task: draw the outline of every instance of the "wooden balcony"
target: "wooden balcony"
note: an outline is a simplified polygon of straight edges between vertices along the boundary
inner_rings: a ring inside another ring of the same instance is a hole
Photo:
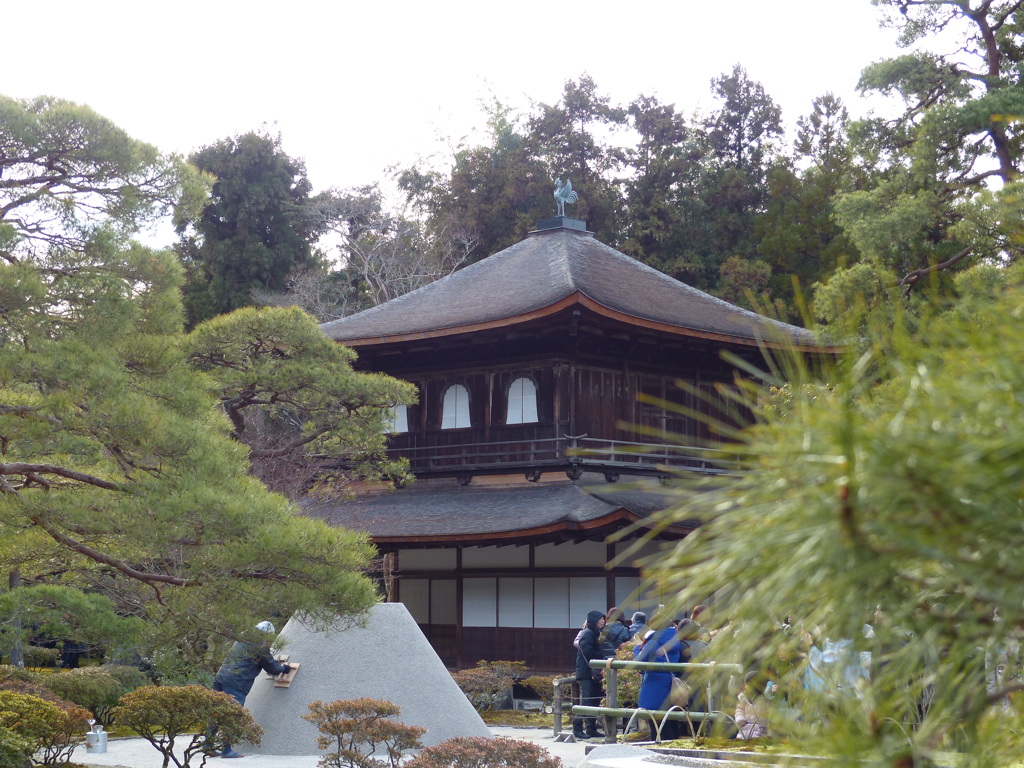
[[[621,475],[642,475],[667,477],[679,471],[720,474],[736,471],[739,463],[731,452],[694,446],[644,443],[580,437],[544,435],[555,430],[533,425],[529,436],[491,435],[489,440],[480,440],[481,436],[476,430],[448,430],[392,436],[389,454],[392,458],[403,457],[407,459],[414,474],[421,476],[467,476],[521,472],[534,479],[542,472],[563,471],[575,480],[583,472],[600,472],[610,477]]]

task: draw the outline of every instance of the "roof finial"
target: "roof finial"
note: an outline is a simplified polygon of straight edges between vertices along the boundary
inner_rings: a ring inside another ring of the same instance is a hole
[[[567,178],[564,185],[560,178],[556,178],[556,185],[554,195],[556,202],[557,216],[565,216],[564,207],[565,203],[574,204],[578,201],[578,195],[572,188],[571,181]]]

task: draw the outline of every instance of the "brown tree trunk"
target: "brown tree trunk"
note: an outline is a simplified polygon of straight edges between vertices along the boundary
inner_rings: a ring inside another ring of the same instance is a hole
[[[15,615],[11,621],[12,627],[15,631],[10,647],[10,664],[15,667],[24,668],[24,656],[22,644],[19,631],[22,625],[22,621],[20,615]],[[20,570],[12,569],[9,575],[9,588],[13,590],[21,586]]]

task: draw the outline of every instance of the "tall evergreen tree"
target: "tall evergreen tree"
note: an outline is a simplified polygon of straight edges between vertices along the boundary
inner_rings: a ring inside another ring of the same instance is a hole
[[[311,412],[310,428],[299,437],[344,450],[356,462],[379,450],[384,406],[409,396],[405,386],[377,377],[363,380],[344,367],[348,354],[326,343],[308,317],[256,313],[211,327],[193,340],[196,354],[214,344],[217,329],[229,326],[230,341],[217,350],[225,356],[246,343],[251,354],[219,381],[189,363],[183,334],[182,269],[174,252],[150,250],[131,239],[140,224],[171,206],[200,205],[205,183],[196,170],[134,139],[85,107],[47,98],[24,102],[0,98],[0,313],[0,566],[12,591],[37,581],[66,592],[60,602],[47,590],[47,605],[89,606],[77,591],[98,591],[113,597],[118,611],[145,618],[151,643],[192,648],[211,631],[241,637],[252,625],[252,616],[270,610],[285,617],[298,610],[322,623],[366,609],[377,597],[364,572],[374,553],[365,537],[298,516],[282,496],[271,493],[250,474],[249,447],[231,438],[232,426],[219,404],[245,407],[262,397]],[[0,600],[13,611],[25,610],[27,601],[16,597]],[[355,417],[338,427],[337,415],[350,406]],[[318,431],[333,422],[334,435]]]
[[[553,183],[544,165],[508,107],[494,99],[486,108],[488,130],[486,143],[475,146],[462,146],[455,152],[450,170],[445,174],[411,168],[399,173],[398,182],[408,199],[426,213],[431,240],[442,252],[455,234],[475,242],[468,258],[472,261],[481,259],[517,242],[541,219],[553,215],[550,201]]]
[[[754,225],[758,254],[771,266],[772,274],[769,287],[772,296],[783,301],[795,310],[794,279],[802,292],[809,292],[816,283],[825,279],[840,265],[849,265],[857,261],[857,251],[834,220],[834,198],[839,192],[852,189],[857,177],[852,161],[847,133],[849,122],[847,110],[838,98],[829,93],[814,99],[811,113],[798,119],[793,161],[777,162],[768,172],[766,211]]]
[[[576,207],[566,211],[567,215],[586,220],[590,229],[603,241],[613,245],[619,242],[622,195],[616,180],[622,161],[620,148],[609,144],[608,138],[625,126],[626,110],[612,104],[609,97],[600,93],[592,78],[585,74],[576,81],[566,81],[560,101],[554,105],[540,104],[529,122],[529,139],[534,151],[548,169],[551,176],[570,180],[580,199]],[[554,177],[550,181],[553,191]]]
[[[860,88],[901,95],[907,108],[893,125],[907,127],[916,146],[911,157],[920,172],[933,174],[962,186],[977,186],[993,176],[1006,185],[1019,176],[1024,158],[1024,127],[1013,118],[1024,114],[1021,63],[1024,59],[1024,3],[1020,0],[983,0],[974,4],[961,0],[871,0],[883,10],[884,22],[900,31],[899,44],[909,49],[940,34],[957,41],[960,46],[942,54],[919,48],[901,56],[869,65],[862,74]]]
[[[312,189],[302,162],[285,155],[279,138],[252,132],[217,142],[194,153],[190,159],[195,166],[215,177],[211,198],[200,216],[192,222],[180,224],[180,252],[186,267],[185,302],[190,325],[253,303],[253,290],[281,291],[293,269],[312,266],[314,262],[311,247],[319,233],[309,227],[309,218],[301,216]]]
[[[765,91],[761,83],[751,80],[743,67],[737,64],[730,73],[720,75],[712,80],[712,93],[721,103],[708,121],[708,143],[719,166],[744,172],[755,185],[762,180],[767,166],[778,149],[777,143],[782,133],[782,111]]]
[[[622,183],[624,198],[622,251],[663,272],[684,279],[696,271],[686,258],[687,248],[692,242],[699,217],[693,193],[695,181],[700,173],[700,159],[690,143],[690,133],[681,114],[676,111],[675,106],[662,104],[654,97],[640,96],[627,107],[629,125],[637,135],[636,145],[623,151],[624,162],[630,172]]]
[[[1021,258],[1024,248],[1010,223],[1021,216],[1022,199],[1019,175],[1024,163],[1024,132],[1020,118],[1024,111],[1021,63],[1024,58],[1022,0],[986,0],[973,4],[959,0],[873,0],[883,11],[887,23],[897,29],[906,54],[869,65],[861,74],[860,89],[902,97],[904,111],[891,121],[876,116],[852,127],[867,164],[879,170],[877,184],[843,194],[836,201],[837,219],[866,260],[855,279],[839,269],[825,288],[827,301],[817,302],[841,313],[856,300],[847,290],[863,283],[865,270],[874,270],[876,283],[897,282],[904,299],[912,299],[911,290],[920,283],[927,287],[928,300],[950,301],[956,298],[955,271]],[[940,38],[945,53],[935,53],[928,44]],[[949,48],[950,38],[960,43]],[[993,191],[992,181],[1002,187]]]
[[[742,274],[762,275],[765,268],[758,266],[752,270],[730,268],[728,277],[720,270],[732,256],[751,261],[757,260],[754,224],[757,217],[764,212],[767,197],[766,180],[768,169],[778,154],[778,139],[782,133],[781,111],[760,83],[751,79],[743,67],[736,65],[731,71],[711,80],[712,93],[718,101],[718,108],[703,120],[701,141],[707,155],[697,194],[704,207],[703,241],[700,245],[703,268],[698,285],[706,290],[722,292],[728,282],[731,295],[740,293],[733,279]]]

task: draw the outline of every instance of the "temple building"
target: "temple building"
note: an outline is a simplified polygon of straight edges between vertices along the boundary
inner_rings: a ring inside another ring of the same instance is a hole
[[[564,672],[573,667],[571,641],[589,611],[622,605],[627,611],[652,608],[667,597],[650,591],[638,594],[641,560],[691,532],[695,524],[680,518],[641,546],[652,515],[677,500],[667,479],[677,472],[720,474],[731,469],[707,444],[716,414],[707,394],[736,380],[736,367],[722,359],[724,350],[763,368],[765,350],[782,346],[821,354],[812,332],[746,311],[677,281],[596,240],[582,221],[561,216],[543,221],[523,241],[395,300],[321,326],[328,337],[358,351],[358,370],[381,372],[416,384],[420,402],[394,411],[390,452],[408,458],[417,480],[405,487],[364,487],[353,501],[311,503],[305,514],[368,533],[384,557],[387,599],[404,603],[444,662],[451,667],[473,666],[478,660],[522,660],[535,671]]]

